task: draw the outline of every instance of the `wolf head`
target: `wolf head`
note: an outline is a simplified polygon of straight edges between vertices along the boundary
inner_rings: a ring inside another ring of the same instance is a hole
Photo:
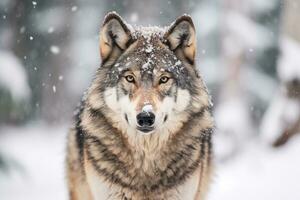
[[[193,115],[210,106],[210,101],[204,84],[195,67],[196,37],[195,28],[192,20],[190,16],[184,15],[180,17],[168,27],[163,28],[155,27],[133,27],[129,25],[116,13],[112,12],[105,17],[100,34],[100,52],[102,60],[102,64],[97,73],[87,96],[87,101],[91,109],[100,110],[112,125],[124,134],[144,135],[161,134],[165,134],[168,136],[181,128]]]

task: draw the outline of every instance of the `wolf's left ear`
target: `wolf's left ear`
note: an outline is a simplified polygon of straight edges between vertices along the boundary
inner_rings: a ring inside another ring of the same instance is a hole
[[[109,60],[113,59],[117,59],[125,49],[129,46],[129,42],[131,41],[131,32],[129,28],[120,16],[115,12],[109,12],[105,17],[100,34],[100,52],[103,63],[104,62],[109,59]]]
[[[172,24],[167,31],[164,36],[164,38],[170,49],[175,52],[175,53],[180,59],[184,59],[185,60],[191,64],[194,64],[195,57],[196,51],[196,34],[194,25],[192,20],[190,16],[186,15],[184,15],[176,19],[176,21],[172,23]]]

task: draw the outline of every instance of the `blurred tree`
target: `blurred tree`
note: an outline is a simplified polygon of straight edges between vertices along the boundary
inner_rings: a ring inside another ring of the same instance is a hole
[[[252,17],[254,18],[254,20],[268,30],[270,39],[272,40],[272,45],[267,47],[268,48],[263,49],[258,53],[256,57],[256,61],[258,68],[262,70],[265,73],[275,78],[276,76],[276,70],[277,62],[279,54],[279,37],[280,33],[281,21],[282,5],[283,5],[281,0],[274,0],[267,3],[268,4],[269,4],[267,8],[263,10],[260,11],[254,10]],[[261,3],[262,5],[265,3]]]
[[[215,118],[218,125],[216,141],[222,144],[227,143],[227,149],[216,150],[220,158],[225,160],[240,152],[250,138],[258,136],[258,126],[261,122],[262,116],[272,98],[276,83],[276,68],[279,51],[280,20],[282,8],[279,0],[265,1],[251,1],[223,0],[221,3],[221,23],[219,27],[221,34],[221,56],[222,60],[221,65],[225,70],[221,71],[222,75],[219,81],[220,93],[215,111]]]
[[[42,73],[41,79],[39,83],[42,87],[40,100],[41,116],[49,122],[57,122],[64,121],[71,116],[72,110],[70,103],[71,96],[69,94],[64,81],[64,76],[68,73],[68,69],[70,66],[70,59],[75,59],[70,57],[70,36],[72,31],[73,15],[74,8],[77,9],[72,1],[68,0],[64,1],[57,0],[53,1],[44,1],[38,13],[34,16],[35,24],[33,31],[39,35],[38,39],[43,44],[38,47],[41,49],[37,65],[41,67]]]
[[[12,4],[13,6],[8,11],[8,16],[9,24],[12,30],[11,43],[12,50],[18,57],[24,59],[22,60],[29,78],[29,84],[32,91],[30,116],[42,117],[50,122],[57,121],[65,116],[66,112],[62,113],[61,110],[67,103],[64,93],[65,92],[64,85],[62,81],[64,72],[68,65],[68,39],[70,28],[70,16],[72,4],[68,4],[69,1],[32,1],[30,0],[20,1],[15,0]]]
[[[27,75],[19,58],[17,58],[18,54],[17,52],[13,53],[15,49],[15,45],[20,42],[18,37],[20,32],[22,32],[18,27],[17,20],[18,22],[18,11],[23,7],[18,7],[18,1],[14,0],[10,1],[5,1],[0,4],[0,26],[2,27],[0,30],[0,61],[1,59],[0,68],[0,97],[0,123],[10,122],[11,123],[15,123],[24,122],[31,113],[31,106],[29,101],[30,97],[30,90],[27,84]]]
[[[281,47],[281,56],[278,68],[278,76],[280,77],[281,87],[281,94],[283,98],[288,99],[285,103],[285,110],[287,110],[289,106],[293,108],[291,115],[295,117],[286,117],[290,115],[281,112],[280,120],[285,121],[284,125],[277,136],[274,133],[273,140],[273,146],[278,147],[283,145],[296,135],[300,133],[300,77],[299,73],[300,69],[299,57],[294,57],[300,54],[300,28],[298,25],[298,20],[300,16],[299,10],[300,2],[291,0],[286,0],[283,5],[284,7],[282,16],[282,20],[281,31],[283,36],[280,41]],[[298,103],[298,107],[292,104]],[[278,107],[273,109],[279,109]]]

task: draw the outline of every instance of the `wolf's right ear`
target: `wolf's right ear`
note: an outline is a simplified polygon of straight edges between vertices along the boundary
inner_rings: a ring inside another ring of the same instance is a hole
[[[131,32],[129,28],[120,16],[115,12],[109,12],[105,17],[100,34],[100,46],[99,46],[101,58],[102,58],[102,62],[113,59],[117,59],[121,54],[129,45],[129,44],[132,39]]]

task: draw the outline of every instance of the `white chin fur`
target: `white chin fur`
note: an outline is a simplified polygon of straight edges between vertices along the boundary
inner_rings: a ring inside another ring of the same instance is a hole
[[[155,133],[155,128],[153,131],[147,132],[143,132],[138,130],[137,132],[139,132],[137,133],[143,136],[147,136],[152,134]]]

